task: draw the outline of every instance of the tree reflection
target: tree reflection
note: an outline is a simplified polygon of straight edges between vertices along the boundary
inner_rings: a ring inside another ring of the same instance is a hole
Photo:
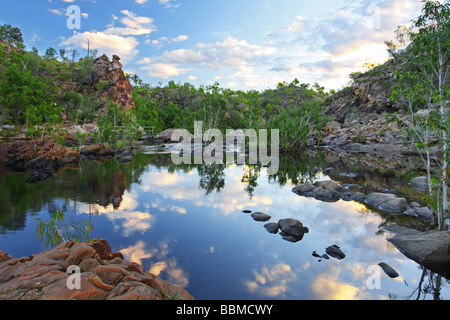
[[[200,179],[199,184],[200,188],[206,190],[206,195],[208,195],[214,191],[219,192],[224,188],[225,184],[225,174],[224,170],[226,165],[220,164],[210,164],[208,165],[202,165],[197,168]]]
[[[406,298],[409,300],[413,299],[418,300],[425,300],[427,297],[427,295],[431,295],[433,300],[441,300],[441,292],[443,285],[450,283],[450,281],[442,276],[427,269],[422,266],[419,267],[422,269],[422,274],[416,289]]]
[[[260,166],[245,166],[244,169],[244,173],[240,182],[248,184],[245,190],[249,195],[252,200],[253,197],[253,193],[258,185],[257,181],[259,177],[260,171],[261,170]]]

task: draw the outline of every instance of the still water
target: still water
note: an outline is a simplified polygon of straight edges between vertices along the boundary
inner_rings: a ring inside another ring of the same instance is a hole
[[[430,272],[406,257],[387,241],[388,235],[379,229],[386,223],[396,223],[417,228],[427,228],[427,224],[416,218],[391,215],[374,211],[356,202],[324,202],[295,195],[291,188],[306,180],[331,179],[314,168],[337,167],[341,170],[359,172],[358,178],[348,181],[362,186],[362,192],[368,192],[380,187],[393,188],[411,200],[418,196],[407,185],[408,179],[414,177],[414,172],[396,174],[387,170],[375,170],[365,167],[360,160],[346,166],[341,160],[336,161],[321,153],[297,158],[282,158],[277,176],[269,176],[265,167],[240,165],[219,166],[172,165],[170,154],[152,146],[143,146],[138,149],[133,163],[122,163],[113,159],[101,164],[86,160],[81,162],[80,167],[63,171],[58,176],[36,184],[25,183],[30,174],[1,171],[0,176],[0,249],[15,257],[28,256],[46,249],[44,243],[39,242],[35,233],[36,219],[46,220],[57,208],[74,220],[89,220],[95,229],[93,236],[108,240],[114,252],[121,251],[126,259],[142,264],[145,268],[165,280],[184,288],[199,300],[256,300],[281,299],[285,300],[388,299],[433,299],[437,290],[432,290],[439,276]],[[285,218],[297,218],[310,230],[301,241],[295,243],[284,240],[279,234],[270,234],[264,227],[265,222],[255,222],[245,210],[264,212],[272,217],[270,223]],[[330,245],[338,245],[347,257],[343,259],[318,259],[311,254],[315,251],[322,255]],[[449,280],[442,278],[438,289],[441,299],[450,299]],[[377,265],[382,262],[387,263],[401,275],[395,279],[389,278]]]

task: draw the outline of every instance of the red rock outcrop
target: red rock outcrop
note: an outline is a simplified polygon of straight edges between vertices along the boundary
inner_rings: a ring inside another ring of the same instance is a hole
[[[98,90],[96,94],[97,98],[105,102],[109,100],[118,105],[121,105],[126,110],[131,110],[135,108],[132,92],[132,87],[122,68],[124,67],[120,62],[120,57],[114,54],[112,62],[105,54],[94,60],[95,68],[96,71],[92,80],[92,86]],[[100,85],[104,83],[104,86]]]
[[[91,243],[77,243],[70,241],[64,243],[53,249],[36,254],[29,257],[13,258],[4,252],[0,251],[0,300],[169,300],[173,298],[188,300],[195,300],[186,290],[162,280],[144,269],[141,265],[123,260],[122,253],[113,253],[107,241],[103,240],[95,240]],[[76,272],[71,274],[72,269]]]

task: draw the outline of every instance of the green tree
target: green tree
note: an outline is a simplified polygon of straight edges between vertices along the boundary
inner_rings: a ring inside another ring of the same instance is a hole
[[[413,31],[410,35],[412,42],[408,51],[408,58],[415,67],[419,74],[414,82],[414,77],[408,77],[413,83],[405,93],[413,98],[419,87],[422,92],[426,92],[427,104],[432,116],[427,123],[429,128],[436,130],[442,154],[438,180],[440,184],[440,194],[435,195],[437,203],[436,207],[439,229],[450,227],[447,196],[448,189],[449,135],[449,110],[450,90],[449,86],[450,60],[450,4],[447,0],[444,4],[439,1],[423,1],[422,15],[417,19],[413,21]]]
[[[8,67],[3,76],[3,80],[0,85],[0,92],[2,93],[0,97],[0,102],[6,109],[16,124],[27,124],[27,128],[30,125],[41,124],[46,120],[50,118],[56,119],[60,110],[55,106],[53,101],[54,97],[51,91],[47,85],[37,77],[32,76],[30,70],[26,69],[22,70],[15,62]]]
[[[5,24],[1,26],[0,27],[0,41],[1,41],[12,44],[18,48],[24,49],[23,38],[21,31],[18,27],[14,27],[8,24],[9,25]]]

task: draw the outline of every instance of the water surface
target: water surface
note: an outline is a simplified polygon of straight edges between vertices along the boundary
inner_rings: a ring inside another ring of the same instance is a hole
[[[359,160],[346,167],[344,163],[320,153],[313,156],[289,157],[282,159],[277,176],[269,176],[266,168],[259,166],[220,165],[200,166],[190,165],[176,166],[171,163],[170,155],[152,146],[144,146],[139,149],[134,161],[128,164],[113,160],[102,163],[82,160],[80,167],[61,172],[58,176],[36,184],[27,184],[28,173],[0,172],[0,249],[15,257],[28,256],[46,249],[35,235],[36,218],[46,220],[57,208],[75,220],[89,220],[95,229],[95,237],[106,239],[114,251],[121,251],[127,259],[141,264],[148,270],[165,280],[183,287],[198,300],[311,299],[432,299],[435,292],[423,292],[439,277],[406,257],[386,240],[388,236],[379,228],[387,223],[396,223],[420,229],[429,227],[426,222],[407,216],[395,216],[373,210],[355,202],[324,202],[295,195],[291,189],[298,183],[309,180],[331,179],[316,169],[334,165],[338,170],[358,172],[358,178],[342,178],[342,182],[360,184],[363,192],[373,191],[380,187],[395,188],[400,194],[412,198],[418,196],[407,184],[408,179],[414,176],[414,172],[398,174],[388,170],[371,170]],[[310,230],[301,241],[294,243],[285,240],[278,234],[269,234],[264,227],[265,222],[257,222],[242,210],[260,211],[272,215],[271,223],[287,217],[298,219]],[[347,257],[343,259],[318,259],[311,254],[315,251],[322,255],[330,245],[338,245]],[[399,278],[391,279],[377,266],[381,262],[387,263],[400,274]],[[448,299],[450,295],[448,280],[441,278],[440,299]],[[373,288],[373,276],[379,276],[379,288]]]

